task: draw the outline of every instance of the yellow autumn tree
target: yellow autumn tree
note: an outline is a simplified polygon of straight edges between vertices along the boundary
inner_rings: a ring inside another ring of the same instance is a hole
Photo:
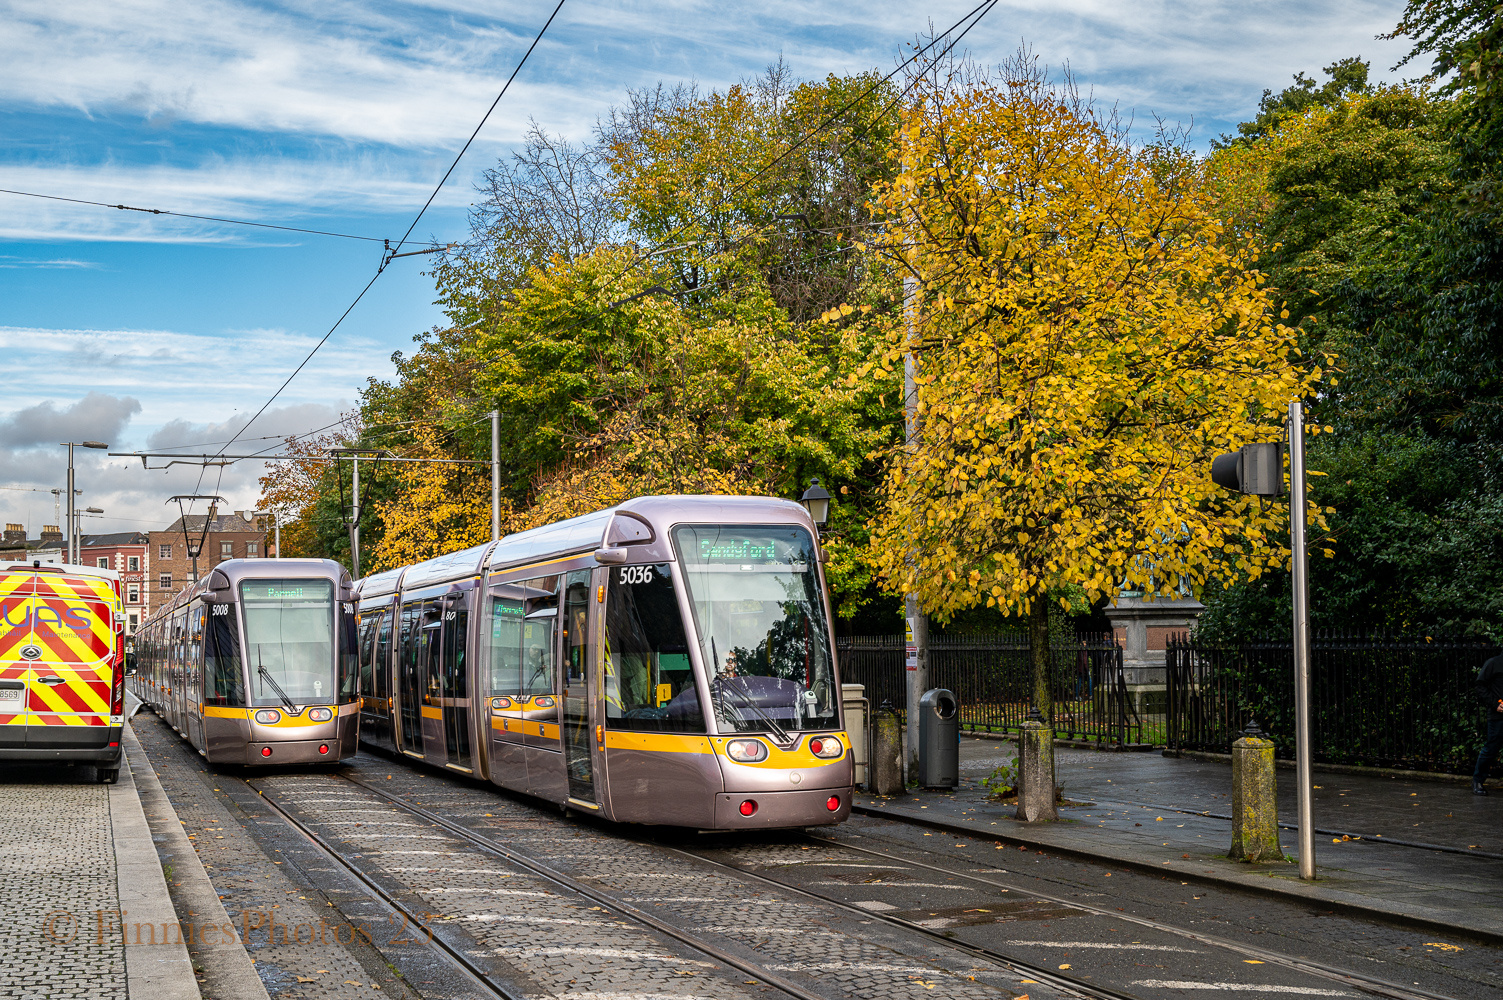
[[[1032,620],[1035,703],[1048,718],[1046,597],[1052,589],[1075,584],[1094,599],[1128,586],[1156,596],[1265,572],[1286,564],[1287,506],[1227,492],[1209,481],[1210,458],[1249,442],[1278,440],[1287,403],[1310,393],[1322,369],[1304,364],[1255,266],[1252,247],[1217,220],[1201,163],[1174,147],[1134,145],[1114,120],[1034,72],[1014,72],[1002,78],[978,78],[923,94],[902,122],[896,178],[876,190],[875,201],[892,222],[885,240],[891,253],[917,281],[912,334],[893,337],[881,365],[891,370],[913,355],[921,432],[915,444],[894,448],[873,538],[874,556],[886,583],[940,618],[983,603]]]
[[[453,451],[443,439],[443,428],[435,423],[414,424],[401,457],[431,460],[396,464],[395,485],[390,496],[372,505],[382,527],[380,539],[369,554],[369,573],[414,563],[487,542],[491,537],[491,490],[488,466],[455,463]],[[502,506],[503,521],[510,516],[510,507]]]

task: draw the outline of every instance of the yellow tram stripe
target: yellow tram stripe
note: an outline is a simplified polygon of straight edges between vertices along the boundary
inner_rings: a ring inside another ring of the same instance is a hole
[[[607,729],[605,741],[606,749],[629,749],[656,752],[708,754],[713,752],[708,737],[704,736],[623,731]]]

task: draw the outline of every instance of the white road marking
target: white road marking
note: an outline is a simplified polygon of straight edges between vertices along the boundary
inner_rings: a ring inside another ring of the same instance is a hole
[[[902,966],[860,962],[830,961],[832,962],[813,963],[770,964],[764,967],[777,971],[801,972],[816,971],[876,971],[935,976],[946,975],[943,971],[930,967]]]
[[[689,965],[706,968],[715,968],[714,963],[683,959],[672,955],[627,949],[588,947],[555,946],[557,947],[546,947],[499,948],[492,953],[499,956],[532,957],[583,955],[619,959],[656,961],[670,964]]]
[[[547,897],[553,895],[549,892],[495,888],[467,887],[424,887],[417,890],[422,893],[429,894],[460,893],[471,893],[491,895],[537,897]]]
[[[1073,949],[1097,949],[1191,953],[1200,953],[1198,950],[1174,946],[1160,945],[1149,945],[1125,943],[1063,942],[1053,941],[1035,941],[1018,939],[1005,942],[1009,945]]]
[[[954,890],[965,890],[970,887],[948,884],[920,883],[912,882],[872,882],[854,883],[833,880],[815,882],[810,884],[821,886],[841,886],[850,887],[857,885],[870,887],[876,886],[885,888],[889,887],[912,888],[940,888]]]
[[[881,901],[857,901],[851,904],[852,905],[873,911],[886,911],[897,910],[896,906],[882,902]]]
[[[1260,993],[1278,993],[1311,996],[1334,997],[1356,997],[1360,994],[1344,991],[1296,986],[1229,983],[1213,983],[1185,981],[1146,980],[1136,981],[1132,985],[1158,989],[1255,992]]]
[[[644,902],[683,903],[733,903],[743,905],[775,905],[784,906],[788,904],[782,900],[742,899],[738,900],[723,896],[721,897],[629,897],[624,901],[633,903]]]

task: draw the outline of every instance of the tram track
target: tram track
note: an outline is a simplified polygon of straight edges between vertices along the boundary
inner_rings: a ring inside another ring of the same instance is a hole
[[[502,982],[494,975],[481,967],[466,954],[464,948],[449,941],[420,914],[394,895],[386,890],[350,861],[325,837],[303,822],[266,790],[258,786],[255,779],[240,779],[258,795],[260,801],[273,813],[301,834],[323,858],[333,863],[353,877],[369,895],[426,935],[428,946],[456,968],[481,995],[504,1000],[529,1000],[528,994],[516,986]]]
[[[616,895],[587,886],[568,875],[498,843],[460,824],[361,780],[343,774],[344,779],[414,815],[421,818],[536,875],[631,918],[706,955],[756,977],[788,995],[807,1000],[828,1000],[825,996],[807,991],[754,963],[749,963],[622,900]],[[947,937],[911,922],[872,913],[829,897],[676,847],[653,842],[652,846],[731,872],[738,876],[761,881],[868,919],[877,917],[885,922],[942,942],[945,946],[1013,970],[1082,1000],[1142,1000],[1136,995],[1124,993],[1074,977],[1063,976],[1053,970]]]
[[[806,833],[805,839],[822,846],[870,856],[909,867],[918,868],[998,889],[1026,892],[1030,897],[1167,934],[1350,987],[1393,1000],[1450,1000],[1443,995],[1311,961],[1205,934],[1151,919],[1109,910],[1015,884],[1009,884],[973,873],[918,860],[908,855],[901,856]],[[796,891],[903,926],[909,930],[942,938],[951,944],[956,942],[939,931],[883,914],[862,910],[828,896],[692,852],[682,852],[701,861],[723,867],[792,891]],[[996,960],[1004,956],[980,946],[964,945]]]

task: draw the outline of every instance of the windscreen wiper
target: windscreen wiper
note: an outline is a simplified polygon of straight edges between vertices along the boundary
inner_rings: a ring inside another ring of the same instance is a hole
[[[269,670],[260,661],[260,649],[259,644],[257,648],[258,656],[258,674],[269,683],[282,701],[284,707],[290,715],[296,716],[301,713],[294,707],[290,698],[277,682]]]

